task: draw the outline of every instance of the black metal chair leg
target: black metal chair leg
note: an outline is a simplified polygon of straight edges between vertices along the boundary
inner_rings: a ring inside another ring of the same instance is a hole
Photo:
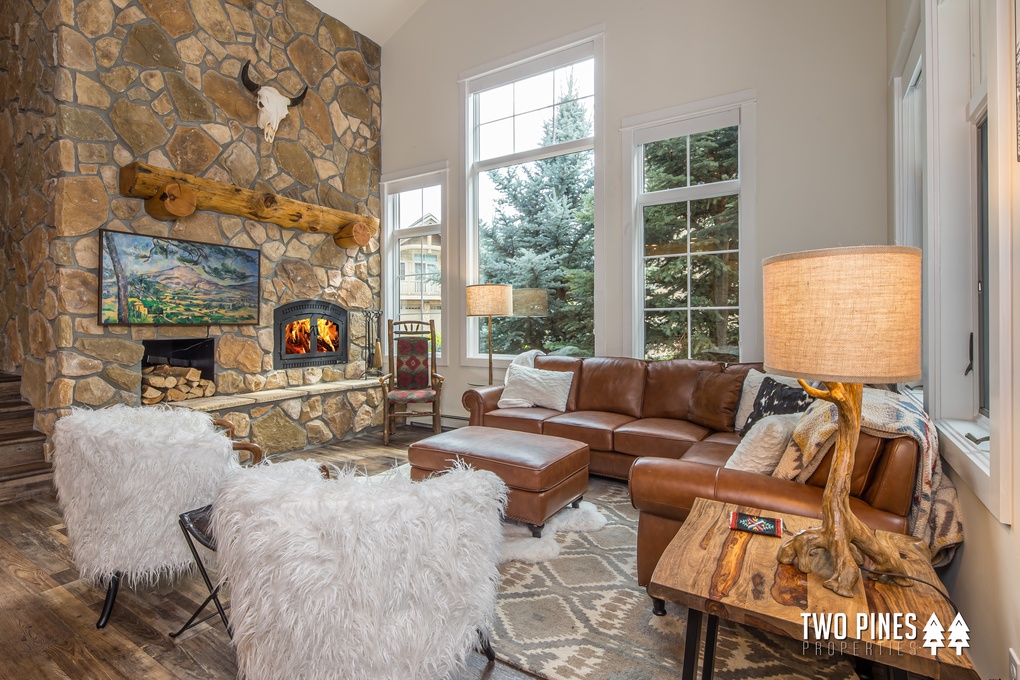
[[[119,589],[120,579],[120,573],[115,573],[112,577],[108,586],[103,609],[96,625],[97,629],[102,629],[107,625],[113,609]]]
[[[653,606],[652,611],[654,616],[665,616],[666,614],[665,603],[664,599],[652,597],[652,602]]]
[[[482,631],[479,631],[480,646],[489,663],[495,662],[496,657],[495,653],[486,635],[483,635]]]
[[[583,494],[582,496],[580,496],[571,503],[572,508],[579,508],[581,502],[583,498]]]
[[[540,525],[528,524],[527,526],[529,527],[534,538],[541,538],[544,525]]]
[[[232,630],[224,608],[218,596],[219,586],[214,587],[203,562],[197,550],[193,537],[198,539],[207,548],[215,551],[215,544],[209,535],[195,524],[207,519],[211,506],[206,507],[180,515],[179,524],[203,580],[209,592],[209,596],[204,600],[186,624],[177,631],[170,634],[170,638],[176,638],[190,628],[206,621],[218,614],[223,623],[228,635],[232,637]],[[211,602],[215,605],[216,611],[200,620],[196,620]]]
[[[219,587],[217,586],[196,610],[190,619],[177,631],[168,635],[172,638],[178,637],[183,633],[190,628],[206,621],[218,615],[224,618],[224,622],[228,632],[228,635],[232,635],[229,625],[226,621],[224,612],[213,612],[200,620],[196,621],[199,615],[203,612],[210,602],[218,601],[218,595]]]

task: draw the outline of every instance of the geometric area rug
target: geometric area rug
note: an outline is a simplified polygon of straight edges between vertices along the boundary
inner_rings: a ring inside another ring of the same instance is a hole
[[[586,496],[607,519],[606,527],[594,532],[557,531],[560,554],[553,559],[535,564],[511,560],[500,565],[501,581],[491,639],[498,658],[509,665],[549,680],[673,680],[681,675],[687,609],[667,602],[667,616],[657,617],[651,614],[651,601],[644,589],[637,586],[636,563],[637,511],[631,506],[626,483],[593,476]],[[722,680],[812,678],[848,680],[856,677],[849,657],[801,655],[801,642],[720,620],[714,677]]]

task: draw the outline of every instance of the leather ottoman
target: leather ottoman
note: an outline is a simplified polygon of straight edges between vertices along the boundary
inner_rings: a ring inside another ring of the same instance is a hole
[[[448,468],[458,459],[477,469],[491,471],[501,478],[509,489],[506,517],[529,524],[534,536],[540,537],[542,528],[550,517],[569,503],[577,506],[588,487],[589,448],[587,444],[568,439],[487,427],[469,426],[442,433],[412,444],[407,451],[413,480],[420,480]]]

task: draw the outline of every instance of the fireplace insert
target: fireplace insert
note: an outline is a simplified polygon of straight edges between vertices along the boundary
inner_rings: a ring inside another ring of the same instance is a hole
[[[285,369],[348,363],[348,310],[341,306],[324,300],[299,300],[277,307],[274,313],[274,369]]]

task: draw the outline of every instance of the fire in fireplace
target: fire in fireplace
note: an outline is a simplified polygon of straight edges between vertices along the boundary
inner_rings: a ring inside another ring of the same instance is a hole
[[[348,363],[348,310],[339,305],[323,300],[301,300],[282,305],[274,311],[275,337],[274,368],[280,369]]]

